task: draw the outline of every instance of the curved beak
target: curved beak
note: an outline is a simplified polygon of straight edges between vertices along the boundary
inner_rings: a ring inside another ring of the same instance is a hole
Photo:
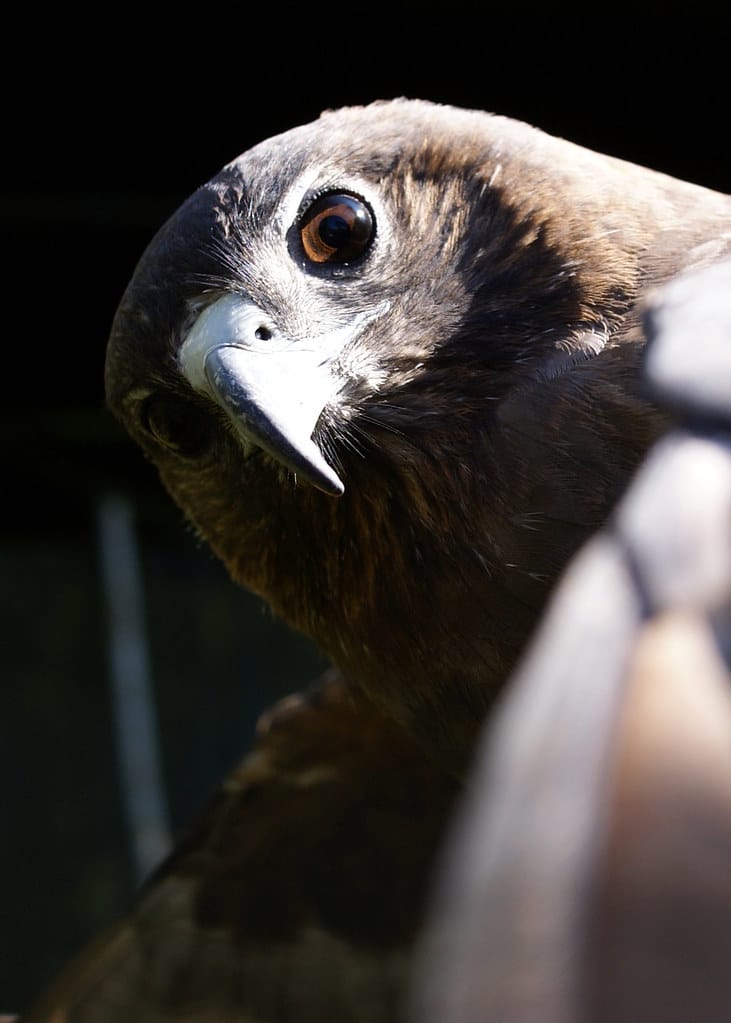
[[[245,443],[258,446],[298,476],[327,494],[337,496],[344,492],[344,484],[311,438],[324,407],[337,395],[339,384],[331,365],[339,353],[364,326],[364,317],[358,317],[352,325],[311,339],[295,340],[283,334],[268,315],[241,295],[229,294],[219,299],[203,311],[184,340],[179,353],[180,370],[195,389],[210,396],[228,415],[237,433]]]
[[[326,493],[337,497],[344,492],[344,485],[322,455],[311,436],[322,408],[318,400],[308,402],[307,383],[303,378],[305,374],[297,372],[296,363],[301,362],[290,352],[268,355],[225,344],[211,348],[204,360],[204,371],[214,397],[229,415],[245,439],[257,445],[295,473]]]

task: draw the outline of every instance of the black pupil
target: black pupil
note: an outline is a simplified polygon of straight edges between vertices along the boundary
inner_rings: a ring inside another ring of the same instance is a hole
[[[326,194],[314,200],[297,225],[301,246],[307,260],[316,264],[344,264],[361,257],[371,244],[375,231],[374,219],[367,205],[355,196],[344,193],[337,192]]]
[[[319,225],[319,234],[324,243],[334,249],[342,248],[343,246],[347,245],[350,239],[350,226],[344,218],[335,214],[323,218]]]

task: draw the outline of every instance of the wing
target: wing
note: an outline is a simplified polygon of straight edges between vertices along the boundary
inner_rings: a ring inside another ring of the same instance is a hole
[[[499,1019],[505,1023],[676,1023],[727,1018],[731,996],[731,568],[731,263],[675,280],[652,301],[647,322],[652,339],[646,363],[650,384],[682,421],[651,452],[609,526],[581,552],[561,581],[547,616],[486,735],[472,796],[461,811],[449,865],[423,947],[414,996],[414,1020],[444,1023]]]
[[[182,1019],[205,1023],[282,1023],[289,1020],[392,1021],[399,1010],[435,853],[457,789],[399,729],[352,695],[333,673],[305,694],[284,700],[262,719],[253,751],[225,782],[209,810],[143,890],[129,915],[82,954],[23,1023],[156,1023]]]

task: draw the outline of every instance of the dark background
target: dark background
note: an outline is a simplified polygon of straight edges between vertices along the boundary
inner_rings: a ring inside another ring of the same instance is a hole
[[[303,638],[292,636],[250,597],[229,585],[220,568],[193,540],[150,469],[104,412],[102,376],[105,342],[116,305],[147,240],[185,197],[235,155],[265,137],[316,117],[320,109],[402,95],[503,112],[588,146],[724,191],[731,191],[727,22],[693,11],[693,19],[674,19],[637,8],[632,19],[608,13],[547,18],[520,6],[514,18],[499,18],[488,5],[452,3],[436,12],[404,2],[386,8],[308,7],[299,18],[286,6],[250,19],[245,8],[191,10],[155,31],[140,14],[112,10],[78,24],[64,16],[11,25],[6,35],[0,223],[3,237],[1,468],[0,520],[2,677],[0,692],[0,1011],[23,1009],[64,960],[127,905],[136,884],[121,803],[106,660],[106,632],[97,535],[99,501],[108,493],[122,494],[133,504],[142,561],[146,615],[166,793],[175,832],[195,813],[226,769],[246,751],[260,707],[317,675],[322,660]]]

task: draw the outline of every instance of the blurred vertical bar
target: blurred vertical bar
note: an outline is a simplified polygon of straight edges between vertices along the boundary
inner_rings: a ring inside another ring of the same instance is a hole
[[[129,500],[117,495],[105,495],[98,503],[98,535],[108,628],[108,657],[120,776],[135,871],[140,881],[160,862],[170,847],[168,816],[160,766],[155,707],[147,645],[142,575],[132,506]]]

